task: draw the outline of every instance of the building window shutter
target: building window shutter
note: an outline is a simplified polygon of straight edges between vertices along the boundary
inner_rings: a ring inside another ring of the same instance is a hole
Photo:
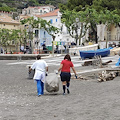
[[[50,21],[51,25],[53,22],[53,20],[51,18]]]
[[[37,30],[35,30],[35,37],[38,37],[39,31]]]

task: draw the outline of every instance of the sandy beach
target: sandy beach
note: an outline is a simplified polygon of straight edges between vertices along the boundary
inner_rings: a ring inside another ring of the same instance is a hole
[[[39,97],[37,96],[36,85],[32,79],[28,79],[28,75],[26,65],[23,64],[9,65],[6,63],[13,63],[14,61],[1,60],[0,63],[1,68],[0,71],[0,120],[119,120],[120,118],[119,109],[120,111],[120,77],[116,77],[114,80],[105,82],[98,82],[95,78],[88,80],[71,79],[70,92],[70,94],[62,95],[62,87],[61,82],[59,79],[59,84],[60,90],[56,93],[48,93],[45,89],[45,93],[43,96]]]

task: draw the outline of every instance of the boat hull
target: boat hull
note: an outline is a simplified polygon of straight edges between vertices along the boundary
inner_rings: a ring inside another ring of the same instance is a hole
[[[79,51],[80,55],[81,58],[84,59],[89,58],[93,58],[94,56],[98,56],[105,57],[109,55],[110,53],[110,49],[97,49],[99,50],[91,51],[93,50],[89,51]]]

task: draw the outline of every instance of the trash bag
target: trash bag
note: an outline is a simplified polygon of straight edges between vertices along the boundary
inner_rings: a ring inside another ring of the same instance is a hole
[[[59,91],[59,84],[58,77],[56,73],[49,73],[47,77],[46,78],[45,87],[47,92],[55,92]]]
[[[33,79],[35,72],[35,70],[33,70],[29,71],[31,67],[30,65],[26,67],[28,67],[28,79]]]

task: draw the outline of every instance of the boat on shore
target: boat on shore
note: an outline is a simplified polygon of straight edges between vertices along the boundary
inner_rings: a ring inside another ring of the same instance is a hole
[[[105,57],[109,55],[110,55],[110,49],[113,49],[111,48],[107,48],[103,49],[92,50],[86,51],[81,51],[79,50],[80,55],[81,59],[92,58],[95,56],[98,56]]]
[[[72,55],[72,54],[79,55],[79,50],[82,51],[95,50],[99,49],[98,48],[98,44],[93,44],[95,45],[82,46],[77,46],[73,48],[69,48],[69,54]]]

